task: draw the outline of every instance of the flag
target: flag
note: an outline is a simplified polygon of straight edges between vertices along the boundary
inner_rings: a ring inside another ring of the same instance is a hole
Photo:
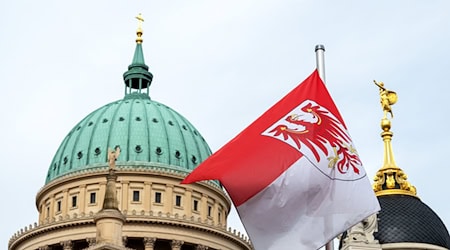
[[[380,209],[379,204],[343,120],[316,69],[309,77],[229,142],[194,169],[181,183],[185,184],[205,180],[217,179],[221,182],[230,196],[256,250],[318,249],[338,235]]]

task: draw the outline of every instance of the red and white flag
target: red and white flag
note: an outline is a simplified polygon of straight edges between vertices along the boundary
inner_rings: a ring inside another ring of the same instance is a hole
[[[215,179],[221,182],[230,196],[256,250],[318,249],[336,236],[380,209],[379,204],[341,116],[316,70],[309,77],[233,139],[203,162],[181,182],[186,184],[198,181]]]

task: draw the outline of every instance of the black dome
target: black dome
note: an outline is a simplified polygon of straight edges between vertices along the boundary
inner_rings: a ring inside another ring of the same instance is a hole
[[[412,196],[404,195],[388,195],[378,197],[381,206],[381,210],[378,215],[378,231],[374,236],[381,244],[390,243],[401,243],[405,242],[426,243],[443,247],[450,249],[450,236],[444,224],[434,211],[419,199]]]

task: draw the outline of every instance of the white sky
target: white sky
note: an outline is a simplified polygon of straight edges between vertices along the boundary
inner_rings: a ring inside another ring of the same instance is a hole
[[[122,74],[130,63],[133,55],[137,13],[142,12],[144,16],[144,54],[154,78],[150,91],[151,98],[172,107],[193,123],[206,139],[213,151],[222,146],[311,73],[315,67],[314,45],[324,43],[327,86],[343,116],[371,179],[381,166],[383,154],[379,123],[382,116],[377,87],[373,86],[372,80],[384,81],[386,86],[398,93],[399,101],[394,106],[393,145],[396,162],[409,176],[409,180],[417,188],[419,197],[437,213],[449,228],[450,224],[450,211],[447,199],[448,160],[450,89],[447,73],[450,69],[450,1],[384,0],[371,1],[229,0],[114,1],[110,0],[85,1],[17,0],[0,2],[0,75],[1,91],[0,156],[2,161],[0,187],[3,192],[0,210],[0,248],[6,248],[10,235],[37,220],[34,196],[43,185],[48,167],[61,141],[74,125],[92,111],[123,96]],[[234,214],[228,225],[241,229]]]

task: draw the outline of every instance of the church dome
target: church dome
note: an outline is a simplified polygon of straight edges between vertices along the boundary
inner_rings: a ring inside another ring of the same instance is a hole
[[[185,176],[210,155],[211,151],[204,139],[191,123],[181,115],[169,107],[150,98],[149,90],[153,77],[144,61],[142,50],[142,27],[143,17],[139,13],[135,53],[131,64],[123,75],[125,93],[123,98],[100,107],[89,114],[71,129],[58,148],[49,168],[45,184],[37,193],[35,205],[39,213],[38,221],[21,229],[11,237],[7,248],[11,250],[40,249],[160,249],[224,249],[253,250],[250,240],[244,235],[226,226],[231,207],[231,201],[218,181],[206,181],[186,185],[181,183]]]
[[[375,83],[380,89],[380,98],[384,114],[380,124],[382,130],[381,135],[384,145],[384,157],[382,166],[377,172],[374,178],[373,189],[378,199],[381,209],[376,215],[376,221],[373,216],[353,227],[342,235],[339,248],[344,250],[353,249],[367,249],[361,246],[373,249],[450,249],[450,235],[444,223],[434,211],[418,197],[416,187],[411,184],[405,171],[396,164],[392,144],[393,133],[391,129],[392,110],[391,105],[395,104],[397,100],[397,95],[394,91],[388,90],[384,87],[384,83]],[[389,120],[387,115],[389,112],[391,115]]]
[[[210,155],[211,151],[202,136],[188,120],[168,106],[152,100],[146,94],[138,93],[126,94],[124,99],[110,103],[94,111],[79,122],[68,134],[64,139],[56,153],[47,174],[46,183],[70,173],[93,168],[106,167],[108,148],[120,147],[121,152],[117,162],[118,167],[123,163],[140,162],[154,163],[148,167],[168,166],[175,170],[189,172]]]
[[[406,195],[387,195],[378,197],[381,206],[381,210],[378,215],[378,231],[374,234],[381,244],[405,242],[424,243],[439,246],[450,249],[450,236],[445,226],[442,221],[435,212],[418,198]]]
[[[378,232],[374,233],[375,238],[382,244],[409,243],[414,243],[438,246],[450,249],[450,236],[446,227],[440,218],[431,208],[421,201],[417,195],[416,187],[409,182],[407,174],[396,164],[391,142],[393,135],[391,128],[391,122],[386,116],[386,111],[381,122],[382,131],[381,136],[384,142],[384,158],[382,167],[378,170],[374,179],[373,188],[378,198],[381,208],[378,214]],[[389,91],[395,95],[395,92]],[[396,101],[396,95],[394,100]]]
[[[107,167],[108,149],[114,149],[119,146],[121,152],[117,161],[118,168],[125,167],[164,168],[184,173],[188,173],[212,153],[204,139],[191,123],[181,115],[169,107],[150,98],[148,92],[153,76],[148,70],[148,66],[145,64],[142,49],[142,40],[138,31],[138,38],[132,63],[123,76],[126,88],[124,98],[101,107],[88,115],[77,124],[63,140],[52,161],[46,177],[46,184],[65,175],[90,169]]]

